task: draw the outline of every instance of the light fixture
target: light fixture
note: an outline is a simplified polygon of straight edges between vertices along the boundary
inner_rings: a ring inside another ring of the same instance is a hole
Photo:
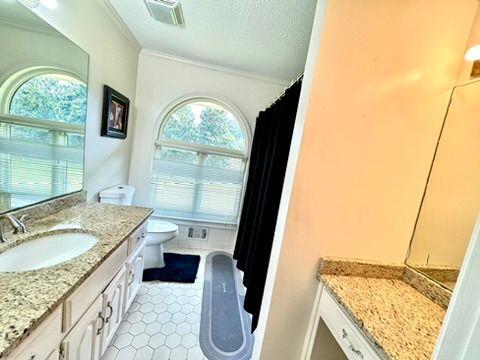
[[[477,45],[470,47],[465,54],[465,59],[468,61],[475,61],[480,60],[480,45]]]
[[[58,4],[57,0],[40,0],[40,3],[45,7],[52,10],[57,8]]]

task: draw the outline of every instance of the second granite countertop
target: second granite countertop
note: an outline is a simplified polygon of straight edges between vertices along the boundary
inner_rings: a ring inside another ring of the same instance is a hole
[[[15,245],[42,235],[50,233],[76,231],[84,232],[95,236],[99,239],[92,249],[73,259],[53,266],[37,270],[21,272],[0,272],[0,359],[4,358],[79,286],[97,268],[125,241],[134,229],[151,215],[152,210],[147,208],[118,206],[95,203],[84,203],[65,209],[43,219],[32,225],[29,233],[19,236],[12,236],[8,243],[0,246],[0,253]]]
[[[431,358],[441,327],[446,312],[445,308],[437,304],[406,282],[403,278],[404,267],[400,266],[382,267],[378,269],[370,266],[363,277],[351,270],[341,271],[346,268],[344,262],[337,272],[329,270],[327,274],[319,272],[318,277],[346,313],[365,335],[383,357],[387,359],[410,360],[426,360]],[[354,261],[347,266],[356,266]]]

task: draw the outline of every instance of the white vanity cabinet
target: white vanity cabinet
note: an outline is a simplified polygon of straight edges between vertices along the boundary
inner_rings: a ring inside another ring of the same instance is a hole
[[[102,310],[103,297],[99,296],[68,334],[62,342],[60,346],[60,352],[62,356],[62,359],[71,360],[98,360],[100,357],[100,350],[102,329],[104,328],[105,320]]]
[[[102,312],[105,316],[101,343],[101,354],[103,355],[109,343],[110,343],[122,320],[125,309],[126,292],[125,292],[127,284],[126,275],[126,267],[123,266],[103,294],[103,299]]]
[[[126,312],[133,301],[141,286],[144,260],[146,221],[138,229],[108,257],[51,315],[20,344],[8,358],[8,360],[99,360],[113,338]]]
[[[315,360],[319,360],[325,356],[322,350],[328,351],[328,358],[355,360],[379,360],[383,359],[370,342],[337,302],[327,289],[320,283],[318,289],[311,320],[309,334],[304,352],[303,359]],[[333,340],[338,346],[330,344]],[[323,324],[327,326],[323,331]],[[315,344],[316,340],[322,344]],[[336,350],[338,354],[333,354]]]

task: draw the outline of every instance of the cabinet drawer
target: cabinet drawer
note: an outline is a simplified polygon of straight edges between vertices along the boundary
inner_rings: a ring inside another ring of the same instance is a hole
[[[380,356],[359,329],[345,313],[329,292],[324,288],[321,296],[319,309],[321,317],[342,349],[345,353],[348,359],[355,360],[381,360]]]
[[[27,337],[8,359],[13,360],[29,360],[33,359],[38,360],[43,360],[50,359],[50,355],[53,353],[58,353],[59,344],[61,336],[61,305],[36,329]]]
[[[131,255],[127,261],[126,295],[125,306],[125,312],[127,311],[133,301],[141,286],[142,282],[144,261],[145,245],[145,241],[140,243],[140,244],[135,253]]]
[[[147,220],[138,227],[132,234],[129,238],[128,241],[128,255],[131,255],[142,242],[146,237],[147,233],[147,230],[148,220]]]
[[[96,271],[70,296],[65,300],[63,310],[63,324],[62,328],[63,332],[67,332],[80,318],[110,282],[121,267],[124,266],[127,256],[127,251],[128,245],[126,240],[122,244]]]

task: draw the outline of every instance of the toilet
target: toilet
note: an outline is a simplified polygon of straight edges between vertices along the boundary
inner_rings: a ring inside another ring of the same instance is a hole
[[[178,226],[171,222],[158,219],[153,219],[149,221],[147,228],[146,247],[144,269],[157,268],[161,268],[165,266],[163,251],[163,243],[167,242],[174,239],[178,236]]]
[[[178,226],[171,222],[160,219],[150,219],[147,226],[147,232],[144,269],[157,268],[161,268],[165,266],[163,251],[163,245],[164,243],[174,239],[178,236]],[[103,203],[132,206],[133,196],[135,192],[135,187],[128,185],[119,185],[99,192],[100,202]]]

